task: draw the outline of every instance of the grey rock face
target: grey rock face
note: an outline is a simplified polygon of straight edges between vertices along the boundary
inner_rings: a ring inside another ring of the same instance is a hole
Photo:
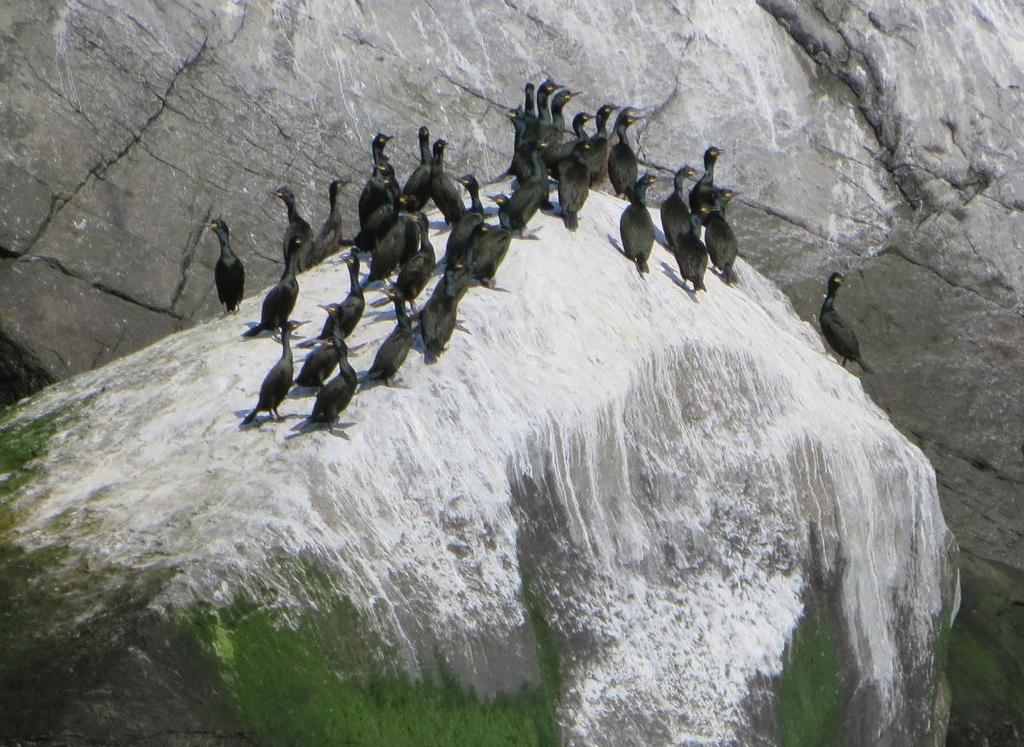
[[[864,386],[934,461],[951,523],[964,546],[1024,566],[1024,301],[1024,202],[1021,7],[996,0],[919,9],[891,0],[863,4],[782,0],[716,3],[600,4],[572,11],[556,0],[411,7],[407,3],[342,4],[317,0],[263,4],[103,2],[84,4],[51,0],[0,9],[1,130],[9,149],[0,166],[0,349],[5,351],[0,396],[8,402],[44,383],[114,358],[217,311],[211,280],[217,242],[199,228],[208,216],[225,216],[253,292],[276,278],[284,213],[268,192],[287,181],[315,231],[326,213],[326,183],[334,176],[357,175],[344,198],[353,206],[369,161],[369,139],[379,129],[399,136],[391,148],[401,177],[416,164],[415,130],[423,122],[448,140],[452,169],[493,176],[507,165],[511,133],[501,111],[519,101],[523,80],[551,75],[585,91],[574,103],[592,110],[604,101],[635,104],[650,115],[636,126],[639,156],[650,166],[695,163],[711,141],[725,148],[716,176],[744,193],[733,211],[743,254],[785,289],[804,318],[814,319],[829,271],[849,273],[838,307],[859,331],[865,356],[878,371]],[[622,40],[643,40],[613,49],[606,43],[611,29]],[[58,325],[41,308],[62,309]]]

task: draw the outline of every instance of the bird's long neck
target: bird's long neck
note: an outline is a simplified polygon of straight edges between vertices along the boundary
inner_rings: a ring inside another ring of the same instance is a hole
[[[444,167],[443,158],[444,150],[439,150],[434,153],[432,164],[433,173],[442,174]]]
[[[404,330],[411,330],[411,322],[406,312],[404,299],[397,297],[394,300],[395,313],[398,326]]]
[[[631,203],[640,207],[646,207],[646,196],[648,185],[644,182],[640,182],[639,184],[634,186],[629,195]]]
[[[713,183],[715,166],[717,158],[705,158],[705,173],[701,180],[709,184]]]
[[[534,93],[534,88],[528,85],[525,89],[525,101],[524,110],[526,114],[536,116],[536,111]]]
[[[285,268],[282,276],[282,280],[294,279],[296,274],[299,253],[297,249],[290,247],[286,259]]]
[[[573,124],[573,130],[577,140],[578,141],[582,140],[586,138],[586,134],[584,129],[585,125],[585,120],[580,119],[576,119]]]
[[[685,174],[682,172],[678,172],[674,178],[674,193],[677,197],[681,197],[683,195],[685,188]]]
[[[597,134],[606,137],[608,136],[607,123],[611,112],[600,112],[596,120]]]
[[[420,142],[421,160],[421,165],[430,165],[433,159],[429,144],[429,138],[421,138]]]
[[[359,268],[357,263],[353,262],[349,267],[350,281],[350,295],[358,297],[363,297],[362,289],[359,283]]]
[[[219,242],[221,259],[227,261],[233,258],[234,256],[229,244],[229,237],[222,233],[218,232],[217,235]]]
[[[373,162],[375,166],[380,165],[386,158],[383,153],[385,144],[377,141],[374,141],[372,148]]]
[[[837,288],[833,286],[828,289],[826,297],[823,302],[821,312],[822,313],[834,310],[834,305],[837,292]]]
[[[286,205],[289,222],[293,222],[298,217],[294,199],[291,195],[286,195],[282,198]]]
[[[281,361],[287,361],[292,359],[292,353],[290,345],[290,332],[286,322],[284,327],[282,327],[282,333],[281,337],[282,341],[282,348]]]
[[[484,214],[484,209],[479,196],[479,185],[471,181],[467,188],[471,198],[471,206],[469,212],[476,213],[482,215]]]
[[[548,101],[548,94],[543,89],[537,93],[537,102],[538,116],[541,121],[550,122],[552,121],[552,113]]]
[[[627,133],[628,125],[624,122],[620,122],[615,128],[615,132],[619,139],[619,141],[628,145],[628,138]]]
[[[419,251],[429,253],[432,265],[436,259],[434,250],[428,235],[428,225],[421,223],[419,227],[420,229],[420,238]]]
[[[534,148],[531,155],[531,159],[532,175],[534,179],[546,178],[547,172],[543,162],[542,151],[538,148]]]

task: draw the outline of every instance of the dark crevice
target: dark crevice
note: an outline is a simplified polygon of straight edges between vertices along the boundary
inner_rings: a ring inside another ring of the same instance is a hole
[[[57,259],[52,257],[34,256],[24,261],[42,262],[65,275],[85,283],[96,290],[152,312],[168,316],[180,321],[184,321],[184,317],[172,310],[156,306],[132,297],[123,291],[89,279],[78,274],[68,268]]]
[[[0,259],[15,259],[23,255],[15,251],[10,249],[6,246],[0,245]]]
[[[50,209],[34,235],[28,243],[26,253],[30,252],[34,246],[45,233],[58,213],[80,193],[92,179],[102,179],[110,168],[132,153],[150,127],[154,125],[166,108],[166,101],[173,93],[178,80],[198,64],[207,50],[207,43],[205,38],[202,45],[175,70],[169,83],[162,94],[155,94],[160,104],[118,152],[112,156],[102,159],[90,169],[82,180],[65,196],[55,196],[51,201]]]
[[[202,219],[198,225],[189,235],[182,257],[179,280],[172,296],[171,309],[176,309],[186,286],[190,267],[192,263],[201,237],[211,219],[213,208],[212,203],[206,210]]]

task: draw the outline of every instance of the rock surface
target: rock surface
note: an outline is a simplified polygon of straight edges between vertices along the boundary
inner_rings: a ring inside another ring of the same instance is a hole
[[[20,716],[4,736],[60,733],[139,740],[174,725],[202,735],[242,732],[260,743],[319,744],[314,725],[330,724],[334,737],[358,726],[335,709],[395,686],[389,679],[334,701],[324,694],[359,681],[387,651],[401,671],[428,681],[438,669],[494,708],[540,692],[556,725],[524,743],[587,745],[815,743],[840,732],[848,744],[917,745],[933,728],[942,634],[954,609],[952,551],[931,466],[864,392],[858,379],[840,368],[778,290],[741,262],[739,289],[708,277],[708,292],[695,297],[678,287],[670,256],[658,248],[645,280],[610,245],[624,202],[594,193],[572,235],[552,216],[537,217],[538,241],[516,240],[497,280],[509,293],[472,289],[459,308],[470,335],[459,333],[436,365],[415,352],[398,376],[402,388],[364,388],[345,414],[347,438],[292,430],[312,401],[297,391],[281,408],[287,421],[238,429],[278,348],[268,338],[240,339],[260,300],[244,301],[238,316],[209,322],[45,391],[21,409],[0,436],[62,407],[65,413],[36,472],[0,515],[8,541],[0,544],[0,586],[13,590],[12,622],[0,627],[0,709]],[[303,276],[295,318],[320,321],[316,303],[335,295],[345,267],[335,259]],[[364,625],[370,656],[324,643],[353,636],[331,611],[341,599]],[[377,343],[391,331],[393,313],[372,308],[352,341]],[[357,370],[366,370],[376,349],[373,343],[353,356]],[[424,736],[422,719],[406,734]]]
[[[280,182],[289,182],[315,229],[326,213],[326,183],[336,175],[354,179],[344,196],[353,206],[368,164],[368,141],[378,129],[396,134],[395,160],[401,175],[415,163],[415,129],[424,122],[448,140],[452,171],[471,167],[489,177],[505,168],[511,133],[501,111],[519,101],[522,81],[549,74],[585,91],[576,102],[592,110],[604,100],[636,104],[650,113],[637,130],[642,157],[650,164],[696,163],[709,141],[726,148],[717,176],[745,193],[734,211],[746,257],[784,289],[806,320],[815,317],[827,273],[838,268],[851,274],[839,307],[860,330],[866,355],[880,373],[865,382],[868,391],[935,463],[948,516],[963,545],[1024,568],[1024,310],[1020,290],[1024,281],[1024,119],[1024,10],[1017,3],[986,0],[915,9],[894,0],[849,3],[785,0],[600,4],[573,9],[553,0],[448,5],[344,2],[135,2],[43,0],[0,9],[0,131],[9,150],[0,163],[0,400],[10,402],[47,383],[120,356],[218,311],[211,281],[217,241],[200,228],[209,216],[225,216],[253,289],[277,276],[283,211],[269,193]],[[615,53],[605,42],[611,27],[630,44]]]

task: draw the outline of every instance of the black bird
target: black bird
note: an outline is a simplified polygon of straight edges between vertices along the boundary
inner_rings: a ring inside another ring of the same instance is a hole
[[[364,288],[370,283],[387,278],[401,263],[403,258],[415,252],[418,245],[419,231],[412,212],[415,199],[412,195],[402,194],[399,198],[399,208],[394,222],[378,243],[371,257],[369,274],[364,284]]]
[[[392,204],[393,201],[389,193],[387,176],[389,169],[387,164],[379,163],[373,167],[373,172],[367,181],[359,198],[358,209],[360,229],[364,229],[371,214],[381,206]]]
[[[550,176],[555,179],[559,179],[559,165],[562,161],[571,157],[576,144],[581,141],[589,139],[584,129],[587,122],[591,121],[594,117],[584,112],[575,114],[572,125],[576,140],[571,140],[551,145],[543,151],[543,160]]]
[[[566,131],[563,110],[566,105],[573,99],[576,94],[567,89],[562,89],[555,94],[551,101],[550,109],[552,118],[550,127],[544,133],[544,139],[551,143],[559,143],[565,140]]]
[[[510,219],[506,209],[510,199],[508,195],[501,194],[488,196],[498,207],[499,226],[507,231],[511,232],[511,228]]]
[[[591,187],[598,186],[607,176],[607,163],[609,152],[609,135],[607,131],[607,122],[610,116],[619,107],[609,104],[605,104],[596,111],[595,122],[598,131],[589,139],[593,146],[588,159],[588,166],[590,173],[590,181]]]
[[[649,272],[648,262],[654,242],[655,228],[646,203],[647,189],[657,181],[653,175],[645,172],[627,192],[631,201],[620,217],[620,234],[624,255],[636,264],[638,271],[641,275]]]
[[[541,154],[547,143],[542,142],[533,144],[531,155],[531,172],[529,178],[519,186],[507,203],[500,206],[499,212],[507,215],[509,229],[514,232],[521,232],[547,199],[549,187],[546,169],[544,167]]]
[[[702,218],[708,211],[708,205],[703,205],[699,212],[691,213],[687,231],[678,233],[673,238],[673,250],[682,280],[692,282],[694,292],[701,290],[706,290],[703,279],[708,263],[708,257],[705,245],[700,238],[700,234]]]
[[[468,174],[456,180],[469,192],[471,199],[471,206],[453,227],[447,241],[445,254],[441,261],[445,266],[449,267],[462,260],[474,230],[484,221],[484,210],[479,197],[479,185],[474,175]]]
[[[312,250],[312,233],[310,225],[297,211],[294,195],[287,186],[281,186],[275,190],[273,194],[284,202],[287,209],[288,224],[283,243],[283,248],[286,260],[289,245],[294,237],[299,237],[301,241],[301,248],[297,265],[297,272],[301,272],[311,266],[310,257]]]
[[[304,423],[297,426],[300,430],[312,426],[324,426],[335,436],[334,428],[340,414],[350,404],[358,385],[358,377],[348,360],[348,349],[340,332],[340,322],[336,322],[335,331],[332,337],[332,342],[338,358],[338,374],[319,390],[311,414]]]
[[[561,87],[550,78],[549,78],[541,84],[538,90],[536,98],[538,118],[541,122],[552,123],[552,114],[549,102],[549,96]]]
[[[432,167],[430,179],[430,193],[431,197],[445,219],[446,224],[453,225],[460,219],[465,212],[465,207],[458,189],[453,179],[445,173],[443,164],[444,150],[447,144],[445,140],[439,139],[434,143]]]
[[[348,182],[336,179],[329,184],[329,201],[330,207],[329,214],[321,228],[309,257],[311,266],[319,263],[339,250],[343,239],[342,232],[342,207],[338,199],[338,193]]]
[[[220,256],[215,266],[215,283],[219,301],[224,305],[227,312],[235,312],[243,296],[244,288],[244,267],[241,261],[232,251],[229,244],[229,228],[223,219],[218,218],[207,225],[217,235],[220,246]]]
[[[426,286],[433,272],[436,259],[434,250],[428,236],[429,228],[429,222],[424,214],[421,212],[417,214],[417,224],[419,232],[419,250],[407,261],[402,265],[395,283],[395,288],[401,297],[408,301],[415,314],[415,300]]]
[[[683,196],[686,178],[693,178],[696,174],[695,170],[689,165],[684,165],[675,172],[674,181],[674,187],[672,193],[662,202],[660,212],[663,231],[668,248],[672,250],[674,237],[689,230],[689,223],[690,211]]]
[[[476,229],[470,240],[466,253],[465,262],[469,264],[472,277],[488,288],[494,288],[494,278],[498,269],[504,260],[510,247],[512,238],[511,232],[502,227],[481,223]]]
[[[426,359],[428,363],[434,362],[445,348],[456,326],[458,304],[474,279],[468,268],[462,265],[454,265],[435,286],[434,291],[420,314],[420,333],[426,349]]]
[[[527,117],[536,117],[535,96],[535,85],[531,82],[526,82],[524,89],[525,98],[524,105],[524,112]]]
[[[405,184],[401,194],[410,196],[414,199],[410,204],[410,210],[415,211],[422,210],[430,198],[431,194],[431,177],[433,156],[431,150],[429,129],[425,126],[421,126],[418,133],[421,163],[414,171]]]
[[[614,130],[618,137],[618,142],[611,148],[608,158],[608,174],[616,195],[626,194],[628,189],[636,184],[638,176],[638,160],[628,141],[627,129],[638,119],[634,109],[628,107],[621,111],[614,126]]]
[[[502,176],[513,176],[520,185],[527,180],[531,172],[530,157],[536,138],[528,139],[526,135],[528,126],[526,118],[518,110],[509,110],[506,114],[510,117],[515,131],[513,156],[508,168]]]
[[[388,385],[404,362],[412,345],[413,337],[412,324],[405,310],[405,299],[400,291],[385,290],[385,294],[394,302],[397,325],[381,345],[370,368],[364,376],[364,381],[382,380]]]
[[[384,192],[382,196],[384,200],[370,213],[353,242],[359,252],[373,252],[382,238],[396,221],[399,201],[401,194],[392,189],[397,185],[394,179],[394,171],[390,163],[384,163],[377,167],[382,175]]]
[[[692,214],[698,212],[703,204],[711,208],[714,203],[714,170],[717,159],[723,151],[715,146],[710,146],[704,153],[704,173],[689,193],[689,208]]]
[[[574,147],[571,156],[561,161],[559,168],[558,195],[564,225],[568,230],[575,231],[578,227],[578,213],[582,208],[589,194],[589,170],[587,164],[587,156],[594,146],[586,139],[578,139]]]
[[[388,142],[393,139],[393,137],[382,133],[378,133],[372,142],[371,146],[373,158],[373,162],[375,166],[388,161],[388,157],[384,153],[384,149]]]
[[[363,291],[359,283],[360,261],[354,252],[345,256],[345,261],[348,267],[350,279],[350,291],[344,300],[338,304],[338,317],[341,321],[343,338],[348,338],[361,318],[365,308],[365,301]],[[335,321],[335,315],[329,312],[318,336],[308,344],[314,344],[318,341],[331,342]]]
[[[844,369],[848,360],[856,361],[865,373],[874,373],[873,369],[865,362],[861,356],[857,337],[853,330],[843,321],[834,307],[837,292],[843,281],[843,275],[835,271],[829,277],[827,287],[827,294],[820,311],[819,318],[820,327],[827,342],[834,352],[840,356]]]
[[[280,358],[266,375],[261,385],[257,406],[242,420],[242,425],[247,425],[253,422],[259,412],[269,412],[279,421],[281,417],[277,410],[285,398],[292,385],[293,369],[293,359],[290,344],[290,331],[288,326],[284,324],[281,328],[281,336],[282,352]]]
[[[296,276],[298,257],[304,242],[300,235],[292,236],[286,255],[285,269],[278,283],[265,296],[262,306],[260,323],[243,333],[243,337],[253,337],[266,330],[271,331],[289,325],[288,318],[294,307],[299,291],[299,287]]]
[[[328,311],[328,317],[331,321],[330,332],[327,343],[320,345],[307,355],[300,371],[294,382],[297,386],[321,388],[338,364],[338,356],[332,342],[334,326],[332,311],[338,308],[341,304],[332,304],[320,307]]]
[[[724,282],[730,285],[737,281],[733,267],[738,254],[738,243],[735,235],[727,221],[725,215],[727,203],[737,194],[731,189],[716,189],[715,196],[714,209],[707,213],[702,220],[705,230],[704,239],[710,260],[714,267],[718,269]]]

